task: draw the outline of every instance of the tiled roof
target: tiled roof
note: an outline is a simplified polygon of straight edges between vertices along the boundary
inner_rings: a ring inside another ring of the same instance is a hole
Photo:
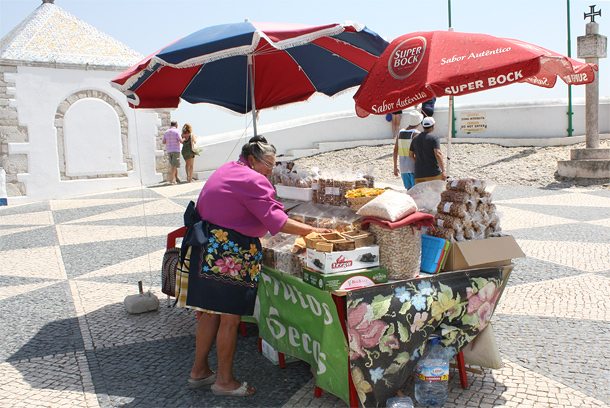
[[[131,66],[143,59],[143,55],[135,51],[90,25],[72,15],[53,3],[46,1],[33,12],[15,28],[0,40],[0,59],[33,62],[68,64],[97,65],[119,67],[126,67]]]

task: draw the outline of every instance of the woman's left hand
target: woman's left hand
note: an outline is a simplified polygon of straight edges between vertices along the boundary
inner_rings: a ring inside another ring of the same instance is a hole
[[[313,232],[320,233],[330,233],[334,230],[328,228],[324,228],[314,227],[313,230]]]

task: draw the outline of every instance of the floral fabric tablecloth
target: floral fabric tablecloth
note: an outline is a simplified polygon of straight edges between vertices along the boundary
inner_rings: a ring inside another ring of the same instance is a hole
[[[503,289],[503,267],[495,267],[442,273],[429,277],[412,279],[350,291],[347,295],[347,319],[351,374],[360,402],[367,407],[385,406],[386,399],[396,395],[413,371],[414,367],[424,350],[428,337],[435,331],[443,336],[442,342],[452,357],[470,342],[488,324]]]

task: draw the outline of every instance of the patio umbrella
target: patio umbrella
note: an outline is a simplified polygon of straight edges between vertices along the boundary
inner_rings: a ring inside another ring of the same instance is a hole
[[[596,65],[583,63],[540,47],[519,40],[495,37],[483,34],[462,33],[451,31],[432,31],[408,34],[395,39],[387,48],[375,64],[354,96],[358,116],[365,117],[371,114],[384,114],[416,105],[433,97],[462,95],[491,89],[519,82],[550,88],[554,87],[558,75],[569,86],[594,82]]]
[[[255,135],[256,131],[256,111],[262,109],[306,100],[316,92],[332,96],[349,88],[360,85],[375,62],[389,44],[377,34],[358,23],[333,24],[318,26],[283,23],[255,23],[247,21],[242,23],[219,25],[202,29],[169,45],[130,68],[111,81],[112,85],[125,93],[132,108],[176,108],[182,99],[192,103],[208,103],[218,105],[241,114],[252,112]]]
[[[508,85],[512,83],[527,83],[551,89],[555,84],[558,76],[570,86],[591,83],[595,78],[596,65],[580,62],[546,49],[519,40],[503,38],[482,34],[463,33],[452,31],[431,31],[408,34],[393,40],[371,70],[354,96],[356,113],[361,117],[366,117],[370,114],[385,114],[417,105],[434,97],[463,95]],[[451,137],[448,137],[446,171],[449,176]]]

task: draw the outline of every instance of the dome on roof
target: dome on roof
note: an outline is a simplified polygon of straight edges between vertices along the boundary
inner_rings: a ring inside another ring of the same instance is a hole
[[[117,67],[129,67],[142,60],[144,56],[90,25],[72,15],[53,3],[54,0],[43,0],[42,4],[15,28],[0,40],[0,61],[12,61],[65,64],[94,65]]]

